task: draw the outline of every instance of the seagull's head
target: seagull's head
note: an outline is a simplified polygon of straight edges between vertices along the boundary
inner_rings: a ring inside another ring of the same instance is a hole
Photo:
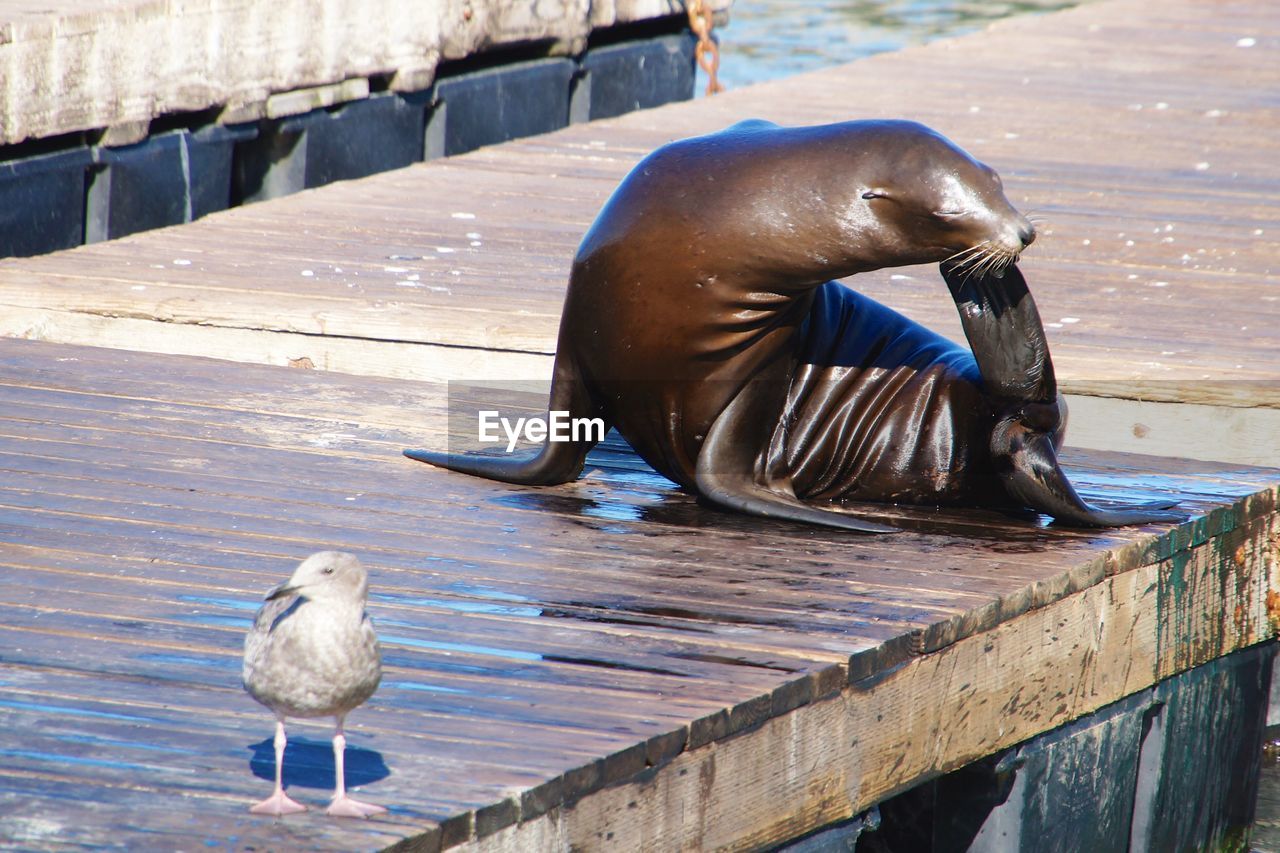
[[[271,600],[290,595],[299,595],[311,600],[340,600],[364,604],[367,599],[368,581],[367,571],[354,555],[341,552],[325,551],[311,555],[298,565],[289,580],[273,589],[267,594],[266,599]]]

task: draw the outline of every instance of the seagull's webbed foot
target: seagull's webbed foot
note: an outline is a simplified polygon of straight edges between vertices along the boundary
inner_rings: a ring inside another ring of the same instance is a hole
[[[336,717],[337,723],[333,741],[335,764],[336,785],[331,803],[326,811],[329,816],[342,817],[366,818],[388,811],[383,807],[358,801],[347,795],[345,785],[345,774],[344,757],[346,740],[343,731],[343,721],[344,715],[340,713]]]
[[[278,817],[288,814],[294,814],[307,811],[307,807],[295,801],[285,793],[283,782],[283,760],[287,741],[283,716],[278,716],[274,739],[275,769],[275,781],[273,795],[249,808],[251,813]]]
[[[251,807],[250,812],[256,814],[278,816],[306,812],[308,807],[295,801],[286,794],[283,789],[277,789],[270,797]]]
[[[387,809],[381,806],[357,801],[344,794],[335,796],[325,813],[331,816],[340,817],[367,818],[374,815],[386,813]]]

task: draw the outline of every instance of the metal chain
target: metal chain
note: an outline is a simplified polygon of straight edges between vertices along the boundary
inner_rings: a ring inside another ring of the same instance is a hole
[[[706,94],[711,95],[723,91],[724,87],[719,83],[717,76],[720,60],[718,46],[711,36],[714,24],[712,11],[703,0],[686,0],[686,7],[691,29],[698,39],[695,54],[698,64],[708,76]]]

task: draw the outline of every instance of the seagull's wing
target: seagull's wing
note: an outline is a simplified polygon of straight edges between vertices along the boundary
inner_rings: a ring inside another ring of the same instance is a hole
[[[272,640],[272,633],[283,620],[298,607],[303,600],[298,594],[266,600],[255,616],[254,622],[245,639],[244,661],[242,677],[247,688],[253,683],[255,672],[261,669],[269,652]]]

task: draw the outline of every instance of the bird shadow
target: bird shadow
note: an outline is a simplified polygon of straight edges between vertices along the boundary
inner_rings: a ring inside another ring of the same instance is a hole
[[[285,750],[283,780],[285,786],[297,786],[307,788],[334,789],[336,782],[332,743],[328,740],[315,740],[290,734]],[[391,774],[380,753],[374,750],[348,744],[345,753],[345,774],[347,787],[362,786],[385,778]],[[256,777],[274,782],[275,762],[273,739],[268,738],[248,746],[253,753],[249,760],[251,770]]]

